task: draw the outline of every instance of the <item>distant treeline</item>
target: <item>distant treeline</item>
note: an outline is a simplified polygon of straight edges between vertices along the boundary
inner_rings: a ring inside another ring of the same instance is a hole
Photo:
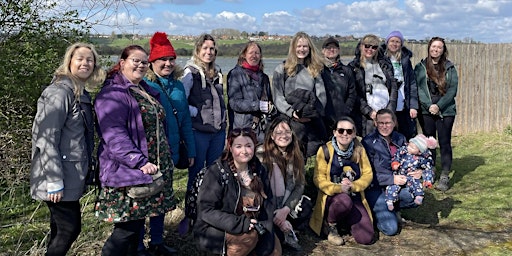
[[[261,42],[260,44],[262,48],[263,55],[267,57],[274,56],[285,56],[288,54],[289,42],[281,42],[271,43]],[[223,56],[234,57],[238,56],[240,52],[245,45],[247,41],[240,41],[240,43],[234,43],[231,41],[228,43],[223,43],[223,40],[218,40],[217,46],[218,48],[218,55]],[[95,42],[97,50],[100,55],[118,55],[125,46],[120,46],[111,42],[101,41],[97,41]],[[353,55],[357,42],[348,42],[340,43],[340,55],[345,56]],[[193,54],[192,43],[189,47],[183,47],[175,46],[175,50],[178,56],[190,56]],[[146,49],[149,50],[149,44],[147,40],[143,42],[133,42],[139,44]],[[323,42],[322,39],[314,42],[318,49],[320,50]]]

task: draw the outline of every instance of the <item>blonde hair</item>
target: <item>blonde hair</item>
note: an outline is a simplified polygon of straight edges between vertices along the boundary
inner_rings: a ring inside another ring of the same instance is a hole
[[[319,75],[324,66],[323,56],[321,57],[318,50],[307,33],[303,32],[297,32],[291,40],[288,55],[284,65],[284,69],[288,76],[292,76],[296,75],[297,69],[298,59],[296,53],[296,49],[299,39],[305,39],[307,40],[310,52],[309,53],[304,60],[304,64],[311,76],[315,78]]]
[[[364,46],[365,44],[369,44],[378,46],[380,42],[380,40],[376,35],[370,34],[366,34],[361,40],[359,45],[361,54],[360,57],[360,63],[361,67],[366,68],[365,61],[366,63],[366,56],[363,54],[364,50]],[[372,58],[372,60],[376,61],[377,60],[378,50],[378,48],[375,52],[375,53]]]
[[[100,67],[98,63],[99,56],[92,44],[78,42],[68,47],[64,56],[63,60],[61,64],[54,73],[57,81],[61,78],[64,77],[71,79],[74,87],[74,94],[77,99],[81,96],[85,88],[92,89],[102,84],[102,83],[105,78],[105,73]],[[75,51],[80,48],[88,48],[92,52],[94,59],[94,68],[92,73],[87,79],[85,83],[83,83],[76,77],[72,74],[70,69],[71,61],[74,55]]]
[[[195,43],[195,48],[193,54],[193,60],[196,65],[202,68],[207,78],[212,78],[216,76],[217,71],[215,68],[215,59],[217,55],[217,51],[218,52],[215,40],[210,34],[201,34]],[[208,63],[204,63],[201,59],[199,55],[201,49],[204,42],[209,40],[212,41],[214,45],[215,49],[215,57],[212,62]]]

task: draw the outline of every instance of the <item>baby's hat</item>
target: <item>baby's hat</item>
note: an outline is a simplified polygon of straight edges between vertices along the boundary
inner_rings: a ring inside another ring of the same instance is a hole
[[[428,149],[435,149],[437,146],[437,140],[433,137],[432,136],[426,137],[426,136],[422,134],[419,134],[413,138],[410,139],[410,143],[414,143],[417,146],[421,153],[427,152],[425,151]]]

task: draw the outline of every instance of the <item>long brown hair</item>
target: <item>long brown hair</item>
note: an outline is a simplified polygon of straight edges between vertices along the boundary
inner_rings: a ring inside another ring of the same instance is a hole
[[[298,183],[305,184],[304,157],[300,148],[298,138],[292,129],[292,140],[285,150],[286,154],[283,155],[272,138],[272,135],[275,129],[282,123],[286,123],[291,129],[291,122],[289,118],[280,116],[273,121],[266,133],[263,145],[264,149],[263,158],[263,163],[267,168],[270,175],[273,170],[272,166],[274,162],[279,166],[286,183],[286,171],[288,167],[288,163],[291,163],[293,167],[294,175],[297,179]]]
[[[445,65],[448,56],[448,52],[445,41],[442,37],[432,37],[429,42],[427,48],[428,54],[426,60],[426,65],[427,77],[436,83],[442,96],[446,93],[446,70]],[[430,48],[433,42],[437,41],[442,42],[443,46],[443,52],[440,57],[436,65],[434,65],[433,60],[430,54]]]

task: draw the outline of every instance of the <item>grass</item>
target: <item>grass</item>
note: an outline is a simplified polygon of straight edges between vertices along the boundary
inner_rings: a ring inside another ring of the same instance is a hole
[[[501,133],[482,133],[453,137],[454,159],[450,183],[451,188],[445,193],[434,190],[427,191],[423,206],[415,209],[401,211],[409,226],[421,227],[422,231],[415,242],[410,244],[405,242],[413,231],[408,229],[395,237],[383,237],[373,245],[369,246],[350,245],[342,247],[332,248],[310,232],[300,233],[301,244],[308,249],[305,253],[309,255],[337,255],[342,251],[352,255],[381,254],[426,255],[436,252],[442,254],[473,255],[510,255],[512,251],[512,203],[509,198],[512,193],[512,175],[509,164],[512,160],[512,133],[505,131]],[[22,194],[8,195],[4,192],[0,204],[0,239],[3,245],[1,255],[43,255],[45,240],[48,229],[48,214],[46,206],[27,199],[26,191]],[[82,233],[72,248],[69,255],[98,255],[105,240],[112,230],[112,225],[99,221],[93,215],[94,192],[90,191],[81,201],[84,208]],[[180,209],[168,214],[166,220],[166,243],[180,250],[180,255],[198,255],[191,237],[180,238],[175,232],[177,224],[183,216]],[[182,208],[188,174],[183,170],[176,170],[174,177],[174,190]],[[314,159],[309,159],[307,166],[308,178],[313,173]],[[427,247],[418,247],[418,241],[434,248],[427,251]],[[496,237],[495,241],[484,240],[485,236]],[[430,241],[427,234],[433,237]],[[291,255],[285,251],[285,255]]]

